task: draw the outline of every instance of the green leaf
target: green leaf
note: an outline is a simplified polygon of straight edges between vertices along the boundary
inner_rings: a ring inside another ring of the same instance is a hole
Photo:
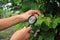
[[[40,28],[42,29],[40,30],[47,31],[49,30],[49,27],[43,22]]]
[[[45,40],[54,40],[54,34],[50,33],[49,36],[46,37]]]
[[[39,8],[38,9],[38,4],[34,3],[31,4],[31,9],[38,10]]]
[[[58,24],[59,22],[60,24],[60,18],[54,18],[52,21],[52,28],[56,28]]]
[[[35,2],[29,1],[27,2],[26,0],[24,3],[23,1],[22,10],[25,11],[26,11],[30,9],[38,10],[39,9],[37,4]]]
[[[22,0],[13,0],[15,4],[19,4]]]
[[[44,19],[44,15],[40,16],[39,17],[37,20],[36,24],[34,25],[41,25],[43,23]]]
[[[49,36],[44,40],[54,40],[54,36],[53,35],[51,35]]]
[[[20,23],[16,25],[16,29],[20,29],[26,26],[27,24],[27,22],[22,22],[24,23]]]
[[[41,36],[39,36],[38,40],[42,40],[44,38]]]
[[[54,36],[54,32],[50,30],[51,31],[44,32],[46,31],[42,31],[41,33],[41,37],[42,36],[44,40],[54,40],[55,34]]]
[[[48,26],[50,27],[51,22],[51,18],[49,17],[45,17],[44,23]]]

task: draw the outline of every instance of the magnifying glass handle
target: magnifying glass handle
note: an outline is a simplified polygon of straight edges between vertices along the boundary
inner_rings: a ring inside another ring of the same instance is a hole
[[[29,27],[31,25],[29,24],[26,26]]]
[[[25,27],[29,27],[33,25],[29,24]]]

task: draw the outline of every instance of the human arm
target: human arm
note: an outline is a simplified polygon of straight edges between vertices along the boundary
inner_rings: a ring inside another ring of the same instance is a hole
[[[15,32],[12,36],[10,40],[29,40],[30,38],[30,32],[32,28],[30,27],[25,28],[27,27],[24,27],[24,28]]]
[[[37,17],[38,16],[42,14],[38,11],[36,10],[30,10],[22,14],[14,16],[8,18],[0,19],[0,30],[2,30],[12,26],[20,22],[23,22],[28,20],[29,16],[34,15]]]

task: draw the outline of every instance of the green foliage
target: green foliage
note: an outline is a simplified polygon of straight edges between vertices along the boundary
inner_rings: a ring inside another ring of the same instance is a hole
[[[4,10],[6,11],[0,9],[0,15],[2,18],[6,18],[12,16],[12,12],[8,10]]]
[[[41,39],[41,40],[45,39],[43,40],[54,40],[55,34],[55,30],[57,27],[58,23],[60,23],[60,18],[58,17],[51,17],[53,18],[50,17],[40,16],[37,21],[35,25],[36,26],[31,27],[33,28],[34,31],[35,29],[35,33],[37,29],[41,29],[40,33],[39,33],[40,37],[37,37],[39,38],[37,39],[32,38],[35,40],[40,40],[40,38],[41,36]],[[31,40],[32,40],[32,39],[31,38]]]
[[[58,17],[59,18],[54,18],[52,23],[52,27],[55,28],[57,27],[58,23],[60,23],[60,18]]]
[[[10,2],[12,3],[12,6],[5,10],[1,9],[0,10],[0,16],[4,18],[5,17],[9,17],[15,15],[13,12],[14,12],[18,10],[20,11],[20,13],[27,11],[31,9],[42,11],[40,12],[44,14],[43,15],[38,17],[37,21],[34,26],[33,24],[32,27],[32,31],[33,29],[34,33],[31,33],[31,39],[29,40],[54,40],[55,34],[58,34],[56,33],[60,34],[60,32],[58,33],[59,28],[56,27],[60,24],[60,1],[58,0],[9,0],[11,1],[5,0],[3,1],[1,0],[1,2],[0,9],[1,7],[1,6],[6,4]],[[24,26],[28,25],[28,23],[20,23],[15,26],[17,26],[16,29],[19,29],[23,27]],[[35,31],[39,29],[41,31],[37,33],[39,34],[35,37],[34,36],[35,32],[37,32]],[[7,10],[10,8],[11,8],[11,10]],[[10,11],[14,11],[12,12]],[[57,29],[57,33],[56,31]],[[19,14],[19,13],[18,12],[18,14]],[[59,16],[58,17],[58,15],[59,15]]]
[[[45,18],[44,19],[44,15],[40,16],[39,15],[37,22],[36,21],[35,25],[41,25]]]
[[[13,0],[15,4],[19,4],[22,0]]]
[[[41,36],[40,35],[38,39],[40,40],[43,40],[43,37]]]
[[[51,20],[51,18],[50,17],[46,17],[44,22],[46,22],[44,23],[48,26],[50,26]]]

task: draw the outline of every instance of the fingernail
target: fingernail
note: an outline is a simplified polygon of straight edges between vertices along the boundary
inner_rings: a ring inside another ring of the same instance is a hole
[[[24,28],[26,28],[25,26]]]
[[[28,27],[28,28],[32,28],[30,27],[32,26]]]
[[[31,27],[31,26],[32,25],[28,26]]]
[[[31,26],[27,27],[30,28],[31,28]]]

